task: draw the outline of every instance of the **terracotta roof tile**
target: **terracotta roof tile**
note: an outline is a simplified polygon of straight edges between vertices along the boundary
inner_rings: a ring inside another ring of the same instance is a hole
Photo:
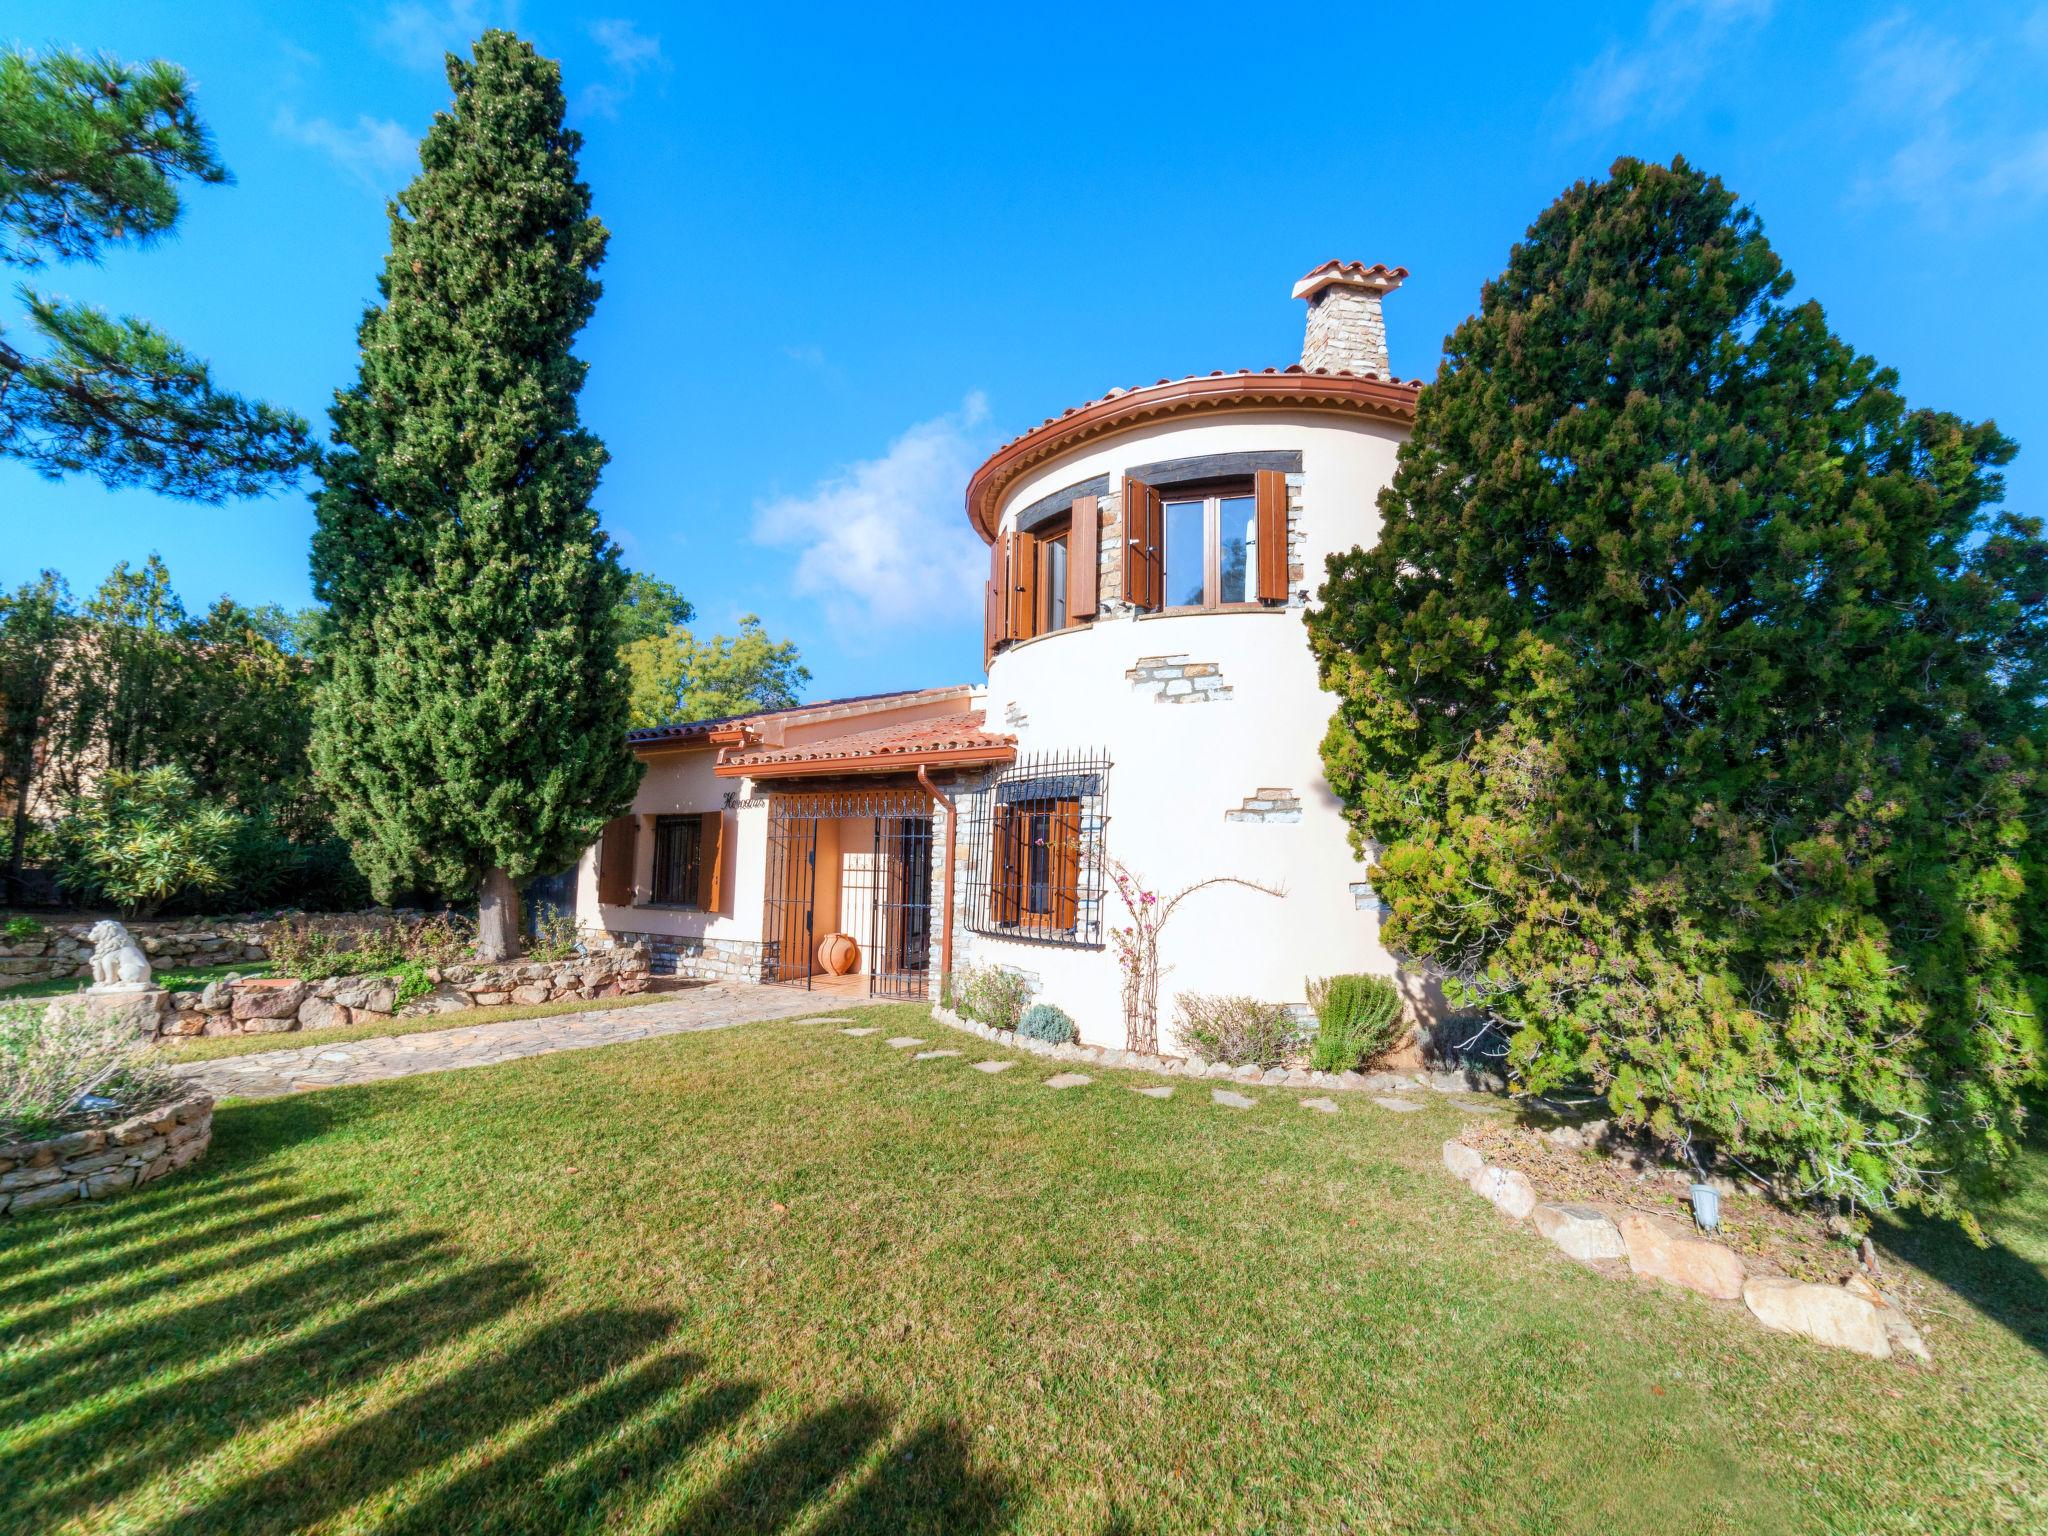
[[[729,774],[763,768],[803,765],[829,766],[862,762],[912,760],[940,754],[978,752],[999,755],[1016,746],[1014,735],[986,730],[984,713],[975,711],[897,723],[788,747],[761,747],[732,753],[720,764],[721,772]]]

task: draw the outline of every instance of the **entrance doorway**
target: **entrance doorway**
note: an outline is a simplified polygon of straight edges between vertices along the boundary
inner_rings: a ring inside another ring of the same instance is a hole
[[[844,933],[859,951],[855,975],[863,977],[868,996],[921,1001],[930,995],[933,817],[930,799],[918,788],[889,788],[771,793],[764,931],[764,980],[839,991],[845,984],[824,972],[818,949],[828,934]]]

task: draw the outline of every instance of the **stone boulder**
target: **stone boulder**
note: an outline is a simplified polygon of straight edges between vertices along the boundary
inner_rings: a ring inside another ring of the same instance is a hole
[[[330,1028],[348,1024],[351,1019],[350,1009],[334,1001],[316,996],[307,998],[301,1005],[296,1016],[300,1028],[308,1030]]]
[[[1442,1155],[1445,1166],[1456,1177],[1469,1185],[1486,1168],[1484,1157],[1476,1149],[1455,1140],[1448,1140],[1442,1144]]]
[[[1872,1303],[1885,1327],[1886,1334],[1894,1352],[1910,1355],[1923,1363],[1931,1363],[1932,1354],[1917,1328],[1893,1300],[1863,1274],[1857,1273],[1844,1283],[1846,1289]]]
[[[242,982],[233,989],[231,1015],[238,1021],[293,1019],[311,991],[305,983],[293,980],[281,983],[257,982]]]
[[[1809,1284],[1775,1276],[1750,1277],[1741,1292],[1745,1304],[1763,1326],[1777,1331],[1799,1334],[1832,1347],[1847,1349],[1874,1359],[1889,1359],[1893,1350],[1878,1308],[1866,1298],[1840,1286]]]
[[[1624,1259],[1627,1251],[1619,1230],[1606,1213],[1594,1206],[1574,1203],[1546,1203],[1535,1206],[1532,1216],[1538,1231],[1569,1256],[1582,1262]]]
[[[1746,1271],[1740,1258],[1726,1246],[1691,1235],[1671,1221],[1631,1212],[1623,1214],[1617,1222],[1631,1272],[1723,1300],[1737,1300],[1742,1296]]]
[[[1522,1172],[1488,1164],[1472,1182],[1472,1188],[1510,1219],[1518,1220],[1528,1217],[1536,1206],[1536,1193],[1530,1181]]]

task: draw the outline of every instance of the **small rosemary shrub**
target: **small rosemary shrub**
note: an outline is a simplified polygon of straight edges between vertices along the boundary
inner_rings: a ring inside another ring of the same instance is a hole
[[[1076,1027],[1070,1016],[1054,1005],[1037,1003],[1024,1010],[1016,1032],[1021,1036],[1057,1045],[1071,1042],[1076,1037]]]

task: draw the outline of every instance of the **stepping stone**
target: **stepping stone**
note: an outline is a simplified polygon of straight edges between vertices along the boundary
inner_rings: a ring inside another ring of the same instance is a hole
[[[1063,1089],[1071,1087],[1086,1086],[1094,1080],[1088,1075],[1076,1073],[1060,1073],[1046,1080],[1044,1086],[1054,1089]]]
[[[846,1036],[861,1037],[869,1036],[880,1033],[879,1027],[859,1027],[843,1029],[839,1032]]]
[[[1419,1111],[1423,1106],[1419,1103],[1403,1099],[1375,1096],[1373,1102],[1378,1106],[1394,1112],[1405,1113]]]
[[[1503,1109],[1494,1106],[1469,1103],[1461,1101],[1453,1101],[1453,1106],[1465,1113],[1486,1116],[1495,1116],[1505,1113]]]
[[[818,1017],[807,1018],[802,1021],[817,1024],[847,1024],[853,1021],[847,1016],[831,1016],[829,1017]]]
[[[1335,1114],[1339,1113],[1339,1107],[1334,1101],[1327,1097],[1318,1097],[1300,1100],[1301,1106],[1325,1114]]]
[[[1216,1105],[1245,1109],[1256,1107],[1257,1100],[1231,1090],[1219,1088],[1212,1090],[1212,1100]]]
[[[1143,1096],[1154,1099],[1167,1099],[1172,1097],[1174,1091],[1171,1085],[1159,1085],[1136,1088],[1133,1091]]]
[[[973,1063],[973,1070],[993,1075],[1013,1068],[1018,1063],[1008,1060],[990,1060]]]
[[[926,1039],[915,1037],[891,1037],[885,1042],[890,1048],[903,1049],[923,1045],[927,1043]]]
[[[962,1055],[962,1051],[950,1049],[936,1049],[916,1053],[912,1059],[919,1061],[933,1059],[958,1057]]]

